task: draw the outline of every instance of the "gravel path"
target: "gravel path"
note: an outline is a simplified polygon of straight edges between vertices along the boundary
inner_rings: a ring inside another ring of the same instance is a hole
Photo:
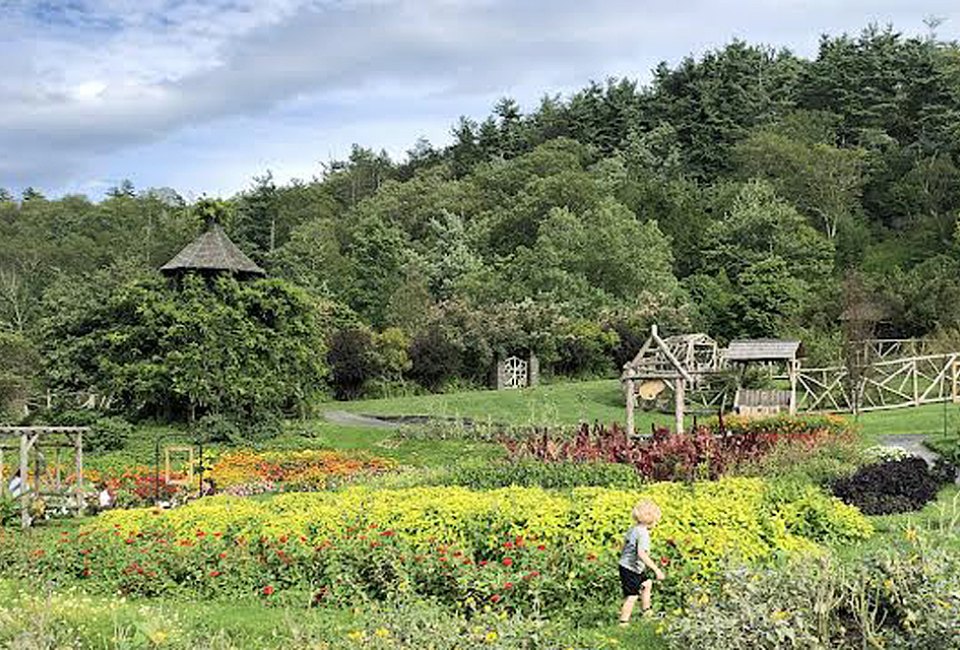
[[[354,414],[343,411],[326,411],[323,416],[327,421],[332,423],[350,426],[359,426],[375,428],[391,429],[395,429],[399,427],[399,423],[382,420],[374,417]]]
[[[916,434],[890,434],[881,436],[877,439],[880,445],[886,447],[897,447],[902,448],[911,454],[921,457],[931,466],[940,456],[928,448],[923,444],[924,436]]]

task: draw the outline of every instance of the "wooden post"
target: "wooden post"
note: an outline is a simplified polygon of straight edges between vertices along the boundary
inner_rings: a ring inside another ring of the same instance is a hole
[[[920,396],[918,382],[918,371],[916,358],[914,359],[911,365],[912,384],[913,392],[913,404],[918,407],[920,403]]]
[[[76,476],[75,482],[77,515],[82,515],[84,508],[84,503],[82,486],[83,478],[83,459],[82,432],[77,432],[75,440]]]
[[[7,489],[7,482],[5,474],[4,453],[3,447],[0,445],[0,498],[2,498],[6,495]]]
[[[789,404],[789,413],[791,416],[796,415],[797,409],[797,391],[798,377],[800,364],[799,360],[794,359],[789,362],[790,399]]]
[[[61,475],[61,468],[60,464],[61,454],[61,450],[58,446],[55,451],[54,463],[55,479],[55,491],[60,492],[62,486]]]
[[[34,450],[34,491],[35,497],[39,497],[41,484],[41,454],[39,448],[38,440],[33,444]]]
[[[957,403],[960,402],[960,390],[958,390],[958,379],[960,379],[960,363],[955,355],[951,363],[952,370],[952,385],[951,394],[953,403]]]
[[[634,414],[635,406],[635,395],[636,389],[633,377],[633,371],[626,371],[629,373],[625,382],[626,404],[626,421],[627,435],[632,438],[635,434],[635,418]]]
[[[30,447],[29,440],[29,433],[21,431],[19,467],[20,475],[20,494],[21,520],[22,528],[26,529],[31,525],[30,516],[29,512],[30,504],[28,475],[29,471],[28,455]]]
[[[676,420],[675,425],[677,434],[684,431],[685,381],[682,377],[677,377],[675,381],[675,416]]]

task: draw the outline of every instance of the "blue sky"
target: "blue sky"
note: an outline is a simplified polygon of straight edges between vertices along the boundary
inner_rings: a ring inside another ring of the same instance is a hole
[[[721,46],[735,38],[789,48],[806,56],[814,55],[820,33],[857,32],[869,22],[890,23],[905,33],[926,33],[925,16],[945,18],[937,32],[942,39],[960,39],[960,4],[955,0],[743,0],[739,1],[557,0],[0,0],[0,186],[17,191],[33,185],[53,197],[76,191],[96,197],[126,177],[139,188],[171,187],[188,197],[233,194],[269,168],[280,181],[319,175],[321,162],[347,156],[352,142],[383,149],[398,157],[422,136],[441,146],[459,114],[482,118],[499,96],[510,95],[529,108],[545,93],[570,93],[590,80],[622,75],[645,81],[659,60],[675,63],[685,55]]]

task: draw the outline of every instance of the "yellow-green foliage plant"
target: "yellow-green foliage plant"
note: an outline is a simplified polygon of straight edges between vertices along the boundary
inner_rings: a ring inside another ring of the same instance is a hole
[[[215,594],[230,578],[231,593],[277,587],[264,583],[272,566],[278,583],[306,590],[322,585],[347,564],[386,590],[423,579],[419,556],[443,574],[443,564],[497,566],[503,575],[486,572],[481,590],[473,575],[448,578],[464,581],[454,599],[481,591],[485,597],[496,593],[496,580],[512,585],[529,576],[565,570],[592,584],[604,584],[602,575],[615,565],[623,532],[630,526],[629,512],[639,498],[650,498],[660,504],[665,516],[653,534],[653,553],[673,575],[672,590],[710,581],[729,561],[758,563],[789,554],[818,552],[818,541],[854,541],[870,536],[870,524],[858,511],[811,487],[788,494],[757,478],[726,478],[715,482],[694,484],[656,483],[638,491],[586,487],[564,492],[519,487],[482,491],[453,487],[424,487],[380,490],[357,486],[334,492],[283,495],[261,501],[231,497],[204,499],[172,511],[145,509],[109,512],[84,527],[77,536],[31,552],[26,571],[43,573],[69,567],[75,576],[92,581],[109,577],[123,590],[147,594],[189,585]],[[362,565],[388,545],[385,562],[394,568],[371,579]],[[171,585],[159,586],[169,575],[183,575]],[[557,583],[551,586],[557,599],[564,585]],[[587,587],[568,580],[567,590]]]

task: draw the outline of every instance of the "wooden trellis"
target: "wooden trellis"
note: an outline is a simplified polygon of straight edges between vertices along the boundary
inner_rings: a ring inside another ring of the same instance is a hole
[[[798,378],[798,410],[807,412],[826,411],[874,411],[960,400],[960,353],[916,356],[875,362],[866,366],[856,386],[851,386],[846,368],[842,366],[819,368],[801,368]]]
[[[52,496],[65,498],[72,503],[76,514],[81,515],[85,506],[82,489],[83,473],[83,434],[90,430],[86,427],[8,427],[0,427],[0,497],[8,496],[8,478],[5,463],[5,452],[14,452],[17,457],[16,470],[11,475],[19,475],[20,483],[18,498],[20,504],[22,528],[28,528],[32,523],[30,507],[33,500],[45,496]],[[63,482],[59,460],[60,452],[65,449],[72,451],[74,456],[75,478],[72,488]],[[48,486],[42,484],[42,467],[47,461],[46,452],[55,454],[54,471],[54,485]]]

